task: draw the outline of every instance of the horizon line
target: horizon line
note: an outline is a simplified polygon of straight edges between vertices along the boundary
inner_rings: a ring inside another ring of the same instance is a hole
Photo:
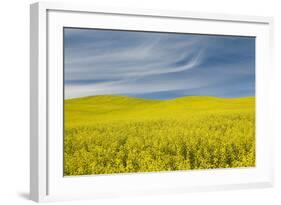
[[[154,99],[150,98],[138,97],[127,95],[116,95],[112,94],[114,95],[95,95],[85,96],[69,98],[64,98],[64,102],[66,100],[71,100],[87,98],[100,97],[124,97],[134,99],[150,100],[155,101],[166,101],[178,99],[182,98],[191,97],[206,97],[222,99],[227,99],[250,98],[255,98],[255,95],[244,96],[238,97],[223,97],[208,95],[185,95],[173,98],[165,99]]]

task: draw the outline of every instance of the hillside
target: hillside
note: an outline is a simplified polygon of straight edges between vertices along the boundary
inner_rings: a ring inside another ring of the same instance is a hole
[[[65,116],[68,124],[78,124],[91,121],[110,121],[126,119],[127,120],[150,119],[161,118],[186,117],[189,115],[198,115],[198,113],[228,112],[243,111],[247,112],[252,111],[255,107],[255,97],[233,98],[221,98],[205,96],[190,96],[177,98],[169,100],[154,100],[122,96],[102,95],[100,96],[84,97],[80,98],[65,100]]]
[[[244,167],[250,167],[255,166],[255,97],[235,98],[220,98],[205,96],[198,96],[184,97],[168,100],[152,100],[120,96],[111,96],[105,95],[64,100],[64,175],[105,174],[131,172],[144,172],[178,170]]]

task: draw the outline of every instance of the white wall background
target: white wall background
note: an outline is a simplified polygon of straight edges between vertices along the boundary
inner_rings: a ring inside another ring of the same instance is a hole
[[[28,0],[7,0],[1,1],[0,12],[0,95],[0,203],[4,205],[14,204],[33,204],[28,200],[29,184],[29,4],[35,2]],[[242,190],[199,193],[192,193],[172,195],[139,197],[77,202],[67,202],[63,204],[90,204],[94,203],[99,204],[159,204],[225,204],[229,205],[234,204],[281,204],[281,151],[280,147],[281,143],[281,106],[280,102],[281,98],[281,70],[280,66],[281,48],[281,9],[280,1],[276,0],[214,0],[210,1],[206,0],[108,0],[92,0],[91,2],[101,6],[174,10],[200,11],[239,14],[269,16],[273,16],[275,21],[275,69],[273,75],[273,84],[272,93],[275,97],[271,99],[275,114],[273,122],[275,126],[274,134],[275,140],[275,163],[276,183],[275,188],[265,189]]]

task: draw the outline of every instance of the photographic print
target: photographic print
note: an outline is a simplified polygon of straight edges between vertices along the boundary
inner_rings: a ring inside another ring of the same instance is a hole
[[[252,167],[255,165],[255,37],[242,36],[209,35],[180,33],[74,28],[65,27],[63,32],[64,64],[64,176],[171,171]]]

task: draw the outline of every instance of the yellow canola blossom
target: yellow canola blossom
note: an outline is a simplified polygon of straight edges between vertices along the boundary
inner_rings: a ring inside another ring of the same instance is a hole
[[[183,97],[170,100],[151,100],[119,96],[111,96],[95,96],[65,100],[64,105],[64,176],[77,175],[104,174],[139,172],[150,172],[182,170],[247,167],[255,166],[255,97],[235,98],[219,98],[203,96],[193,97]]]

